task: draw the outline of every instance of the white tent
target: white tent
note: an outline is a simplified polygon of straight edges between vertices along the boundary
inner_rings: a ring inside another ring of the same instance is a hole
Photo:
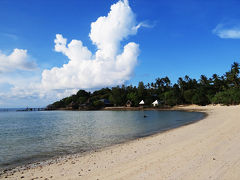
[[[140,105],[144,105],[145,104],[143,100],[138,104]]]
[[[158,100],[156,100],[151,104],[155,107],[156,105],[157,107],[159,103]]]

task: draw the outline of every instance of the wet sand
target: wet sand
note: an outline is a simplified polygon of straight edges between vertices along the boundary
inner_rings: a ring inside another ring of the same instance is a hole
[[[0,179],[86,179],[172,179],[227,179],[240,179],[240,106],[207,106],[203,107],[195,106],[182,106],[174,109],[200,111],[208,114],[204,120],[151,136],[139,139],[122,144],[112,146],[96,152],[89,153],[83,156],[79,155],[71,155],[57,159],[48,161],[42,164],[34,165],[30,167],[18,168],[6,172],[0,175]]]

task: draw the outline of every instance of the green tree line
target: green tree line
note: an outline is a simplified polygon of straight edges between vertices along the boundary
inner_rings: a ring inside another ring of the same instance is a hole
[[[109,100],[108,105],[113,106],[124,106],[129,99],[132,103],[132,106],[138,106],[140,101],[144,100],[146,106],[150,106],[153,101],[157,100],[160,102],[160,106],[170,106],[186,104],[194,104],[201,105],[216,104],[233,105],[240,104],[240,92],[239,63],[235,62],[231,66],[230,70],[221,76],[214,74],[209,78],[204,75],[201,75],[199,80],[193,79],[188,76],[178,78],[176,83],[172,84],[168,77],[158,78],[154,82],[145,84],[143,82],[139,82],[138,86],[127,86],[123,85],[110,88],[105,88],[92,92],[88,92],[84,90],[80,90],[74,95],[67,97],[48,106],[49,109],[55,109],[71,107],[73,109],[78,109],[82,107],[89,109],[98,109],[103,107],[107,104],[103,100]]]

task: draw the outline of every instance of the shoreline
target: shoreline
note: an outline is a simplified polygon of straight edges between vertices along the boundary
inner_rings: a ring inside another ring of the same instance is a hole
[[[172,106],[158,107],[133,107],[119,106],[115,107],[109,106],[111,107],[106,107],[99,109],[71,109],[67,108],[51,109],[47,109],[43,111],[143,111],[157,111],[180,110],[179,108],[184,107],[189,107],[194,105],[177,105],[170,107]],[[185,111],[189,111],[187,110],[182,110]]]
[[[79,154],[71,155],[67,155],[62,158],[57,158],[55,162],[49,162],[49,164],[26,168],[25,170],[20,170],[13,173],[10,171],[7,173],[0,175],[0,178],[11,179],[19,179],[21,178],[30,179],[38,177],[42,177],[50,179],[94,179],[111,179],[111,177],[116,177],[112,179],[124,179],[124,177],[129,177],[129,179],[144,179],[145,176],[151,179],[168,179],[165,172],[160,177],[158,172],[151,172],[155,169],[162,165],[146,166],[148,164],[154,163],[156,159],[163,161],[169,158],[172,159],[172,157],[168,156],[168,151],[171,152],[180,146],[184,148],[186,143],[183,138],[190,140],[195,137],[189,137],[189,133],[196,133],[195,131],[199,132],[199,129],[212,128],[208,125],[215,124],[217,120],[210,121],[213,117],[222,113],[227,110],[236,112],[236,108],[240,108],[239,106],[232,106],[228,107],[224,106],[206,106],[202,107],[196,106],[188,106],[186,107],[179,107],[170,110],[180,110],[189,111],[206,112],[208,115],[204,117],[204,121],[199,120],[199,121],[161,132],[151,135],[108,147],[91,152],[80,156]],[[170,173],[169,167],[176,165],[176,163],[167,163],[167,166],[160,167],[170,174],[169,179],[179,173]],[[173,156],[176,158],[181,158],[185,156]],[[177,142],[173,137],[179,138]],[[128,164],[126,169],[123,164]],[[181,161],[177,165],[181,166]],[[198,136],[200,135],[196,134],[194,135]],[[148,171],[150,167],[151,171]],[[130,172],[131,176],[128,176]],[[188,177],[187,175],[182,177]],[[204,125],[207,127],[202,127]],[[191,154],[189,154],[190,158]],[[240,174],[238,174],[240,178]]]
[[[154,131],[150,133],[144,134],[138,137],[130,139],[126,141],[112,144],[112,145],[100,148],[90,150],[82,152],[78,152],[70,154],[58,155],[49,158],[43,159],[34,160],[23,164],[9,165],[9,167],[5,168],[0,168],[0,178],[5,174],[12,174],[12,172],[16,172],[20,170],[24,170],[32,168],[35,168],[40,166],[52,164],[65,159],[79,157],[85,156],[95,152],[103,151],[109,148],[120,145],[135,141],[137,140],[155,136],[159,134],[163,133],[185,126],[195,123],[204,119],[209,115],[204,111],[200,111],[205,115],[200,119],[191,121],[192,122],[187,122],[184,124],[173,126],[168,128],[155,131]],[[199,110],[189,109],[179,109],[178,107],[175,107],[171,108],[166,108],[162,109],[158,108],[146,108],[143,110],[148,111],[172,111],[193,112],[200,112]],[[133,108],[127,108],[122,111],[139,111],[139,109]],[[104,109],[99,111],[119,111],[114,109],[107,110]],[[73,111],[71,110],[65,110],[68,111]]]

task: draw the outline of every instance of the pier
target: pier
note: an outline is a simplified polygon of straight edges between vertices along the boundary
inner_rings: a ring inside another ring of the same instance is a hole
[[[29,108],[27,107],[26,109],[18,110],[16,111],[45,111],[47,109],[45,108]]]

